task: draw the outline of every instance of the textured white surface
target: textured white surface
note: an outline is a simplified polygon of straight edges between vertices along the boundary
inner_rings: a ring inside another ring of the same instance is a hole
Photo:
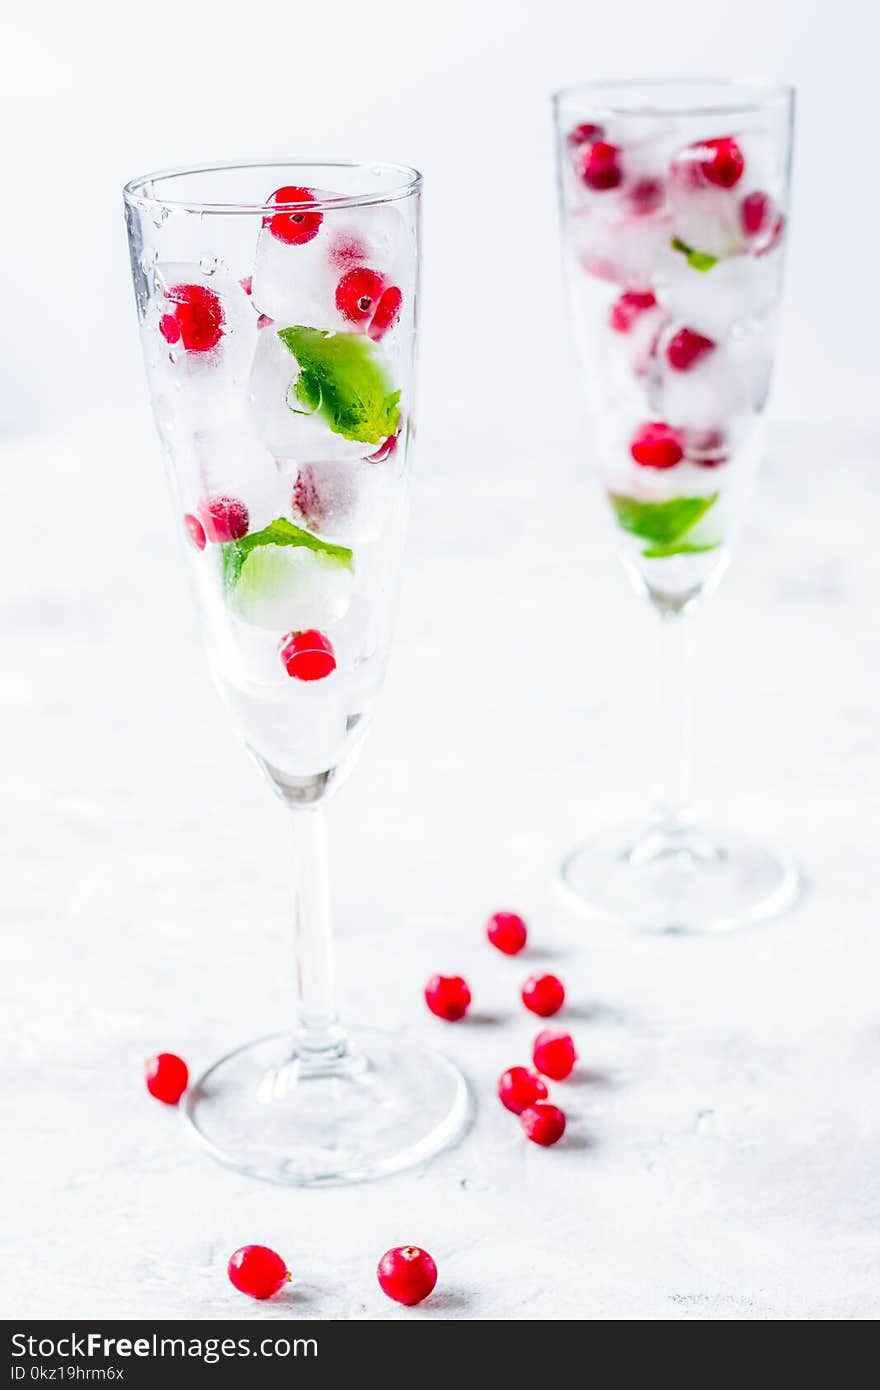
[[[10,444],[4,478],[3,870],[1,1304],[5,1316],[777,1319],[870,1317],[878,1311],[880,944],[877,915],[880,760],[877,521],[880,502],[875,437],[778,430],[747,529],[722,592],[694,623],[700,805],[719,818],[789,841],[807,869],[811,889],[797,911],[777,924],[715,940],[645,939],[590,925],[553,890],[554,865],[580,834],[640,808],[648,794],[657,726],[653,625],[616,566],[597,494],[575,461],[575,429],[494,446],[486,428],[424,429],[399,640],[384,700],[359,768],[330,809],[343,1013],[370,1023],[397,1020],[461,1061],[478,1097],[477,1123],[460,1147],[422,1170],[367,1188],[304,1192],[261,1186],[224,1172],[189,1145],[177,1114],[150,1100],[140,1078],[146,1055],[178,1049],[196,1069],[236,1042],[284,1024],[290,1008],[288,822],[229,727],[202,661],[146,421],[134,449],[45,438]],[[537,964],[565,977],[582,1064],[574,1081],[553,1088],[571,1118],[566,1140],[550,1152],[528,1145],[493,1095],[499,1071],[526,1058],[536,1026],[517,1001],[520,979]],[[384,1300],[372,1272],[383,1249],[410,1240],[427,1246],[441,1267],[437,1294],[411,1313]],[[235,1295],[224,1276],[227,1254],[248,1240],[278,1246],[296,1275],[288,1294],[261,1306]],[[436,969],[465,972],[475,993],[474,1018],[451,1027],[429,1017],[420,998],[424,979]],[[485,915],[507,905],[528,915],[535,949],[524,959],[503,959],[481,939]]]

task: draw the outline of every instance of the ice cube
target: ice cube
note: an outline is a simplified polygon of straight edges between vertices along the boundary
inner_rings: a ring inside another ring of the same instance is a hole
[[[318,459],[329,461],[359,459],[374,451],[376,446],[348,440],[333,432],[318,413],[306,413],[304,406],[293,395],[292,388],[299,374],[299,366],[272,326],[260,330],[247,389],[248,410],[255,431],[272,455],[279,459],[303,461]]]
[[[372,464],[366,461],[346,462],[336,460],[303,464],[299,467],[292,489],[292,518],[306,529],[332,541],[340,541],[347,544],[375,539],[383,529],[389,488],[392,484],[392,471],[381,464]]]
[[[764,256],[738,255],[719,261],[707,271],[693,268],[683,254],[671,249],[662,256],[656,278],[656,292],[660,300],[681,323],[717,341],[727,335],[736,324],[749,325],[761,320],[773,307],[779,296],[781,287],[781,260],[779,252]]]
[[[717,343],[711,350],[697,357],[686,370],[679,370],[670,365],[666,352],[668,342],[682,327],[674,323],[663,335],[659,343],[649,386],[649,396],[652,412],[678,430],[701,434],[724,430],[728,435],[739,418],[748,413],[751,407],[751,387],[743,372],[741,360],[728,343]]]
[[[279,632],[325,627],[343,616],[349,605],[353,582],[352,570],[339,558],[298,546],[270,544],[256,547],[247,554],[230,597],[230,605],[234,613],[244,621],[257,627]]]
[[[192,471],[193,495],[184,499],[193,511],[208,496],[227,495],[240,499],[248,509],[250,531],[260,530],[277,516],[286,514],[289,503],[289,492],[272,456],[256,437],[248,424],[233,421],[219,427],[199,430],[194,433],[189,452],[193,465]]]
[[[671,220],[668,211],[663,208],[646,215],[625,213],[616,219],[595,214],[586,206],[573,212],[569,222],[571,240],[576,255],[585,271],[592,276],[618,284],[632,290],[646,290],[651,286],[658,261],[671,238]]]

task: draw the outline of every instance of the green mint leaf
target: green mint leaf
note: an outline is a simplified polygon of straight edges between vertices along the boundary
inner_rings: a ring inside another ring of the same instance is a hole
[[[224,581],[227,588],[233,588],[238,581],[244,561],[249,553],[257,547],[269,545],[303,547],[337,560],[348,569],[352,568],[353,552],[349,548],[329,543],[322,540],[283,517],[278,517],[261,530],[247,535],[239,540],[225,543],[220,546]]]
[[[393,383],[381,350],[365,335],[343,332],[333,333],[303,326],[294,326],[278,330],[278,336],[299,364],[300,374],[293,385],[293,394],[307,413],[318,413],[333,432],[349,440],[378,445],[397,430],[400,414],[398,406],[401,392],[392,390]]]
[[[704,544],[696,544],[683,541],[660,545],[653,545],[646,548],[642,551],[643,558],[666,558],[676,555],[691,555],[710,552],[718,548],[721,542],[716,542]]]
[[[651,543],[651,547],[666,548],[679,542],[707,513],[719,496],[717,492],[706,497],[686,497],[674,498],[664,502],[648,502],[622,494],[609,493],[609,497],[619,525],[625,531]]]
[[[671,239],[671,245],[674,250],[684,254],[690,267],[696,270],[704,272],[711,270],[717,263],[719,258],[699,251],[689,246],[678,237]]]

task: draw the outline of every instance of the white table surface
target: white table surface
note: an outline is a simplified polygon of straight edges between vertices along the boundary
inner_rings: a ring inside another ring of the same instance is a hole
[[[6,1317],[850,1319],[878,1313],[877,1221],[880,1216],[880,862],[880,643],[877,527],[880,491],[875,431],[777,427],[757,498],[730,576],[694,626],[699,805],[713,816],[789,842],[805,865],[810,891],[797,911],[775,924],[718,939],[647,939],[589,923],[553,887],[556,862],[581,834],[644,806],[657,734],[653,623],[616,565],[597,492],[579,462],[574,428],[515,430],[423,422],[398,650],[362,763],[330,809],[341,995],[346,1017],[405,1025],[461,1062],[478,1096],[477,1123],[458,1149],[411,1173],[369,1186],[313,1192],[259,1185],[215,1166],[189,1143],[177,1113],[153,1102],[142,1087],[142,1061],[155,1050],[178,1050],[198,1069],[234,1043],[283,1025],[290,1014],[288,820],[237,743],[203,665],[152,440],[134,429],[124,446],[60,436],[7,441],[4,514],[3,830],[1,1305]],[[570,1117],[566,1140],[551,1151],[528,1144],[493,1095],[499,1072],[526,1059],[536,1024],[517,1002],[520,979],[535,965],[559,971],[573,1001],[565,1013],[584,1059],[574,1082],[553,1088]],[[386,1301],[374,1281],[376,1259],[391,1244],[422,1243],[441,1269],[436,1295],[412,1312]],[[296,1276],[289,1292],[268,1304],[237,1296],[224,1277],[228,1253],[246,1241],[279,1247]],[[477,1018],[452,1027],[427,1015],[421,986],[436,969],[468,975]],[[518,908],[530,921],[534,951],[511,962],[484,944],[482,922],[496,907]]]

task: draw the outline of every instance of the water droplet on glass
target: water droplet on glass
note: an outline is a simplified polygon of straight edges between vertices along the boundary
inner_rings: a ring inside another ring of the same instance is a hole
[[[165,206],[160,206],[153,211],[152,218],[153,223],[157,229],[161,230],[168,218],[168,210]]]

